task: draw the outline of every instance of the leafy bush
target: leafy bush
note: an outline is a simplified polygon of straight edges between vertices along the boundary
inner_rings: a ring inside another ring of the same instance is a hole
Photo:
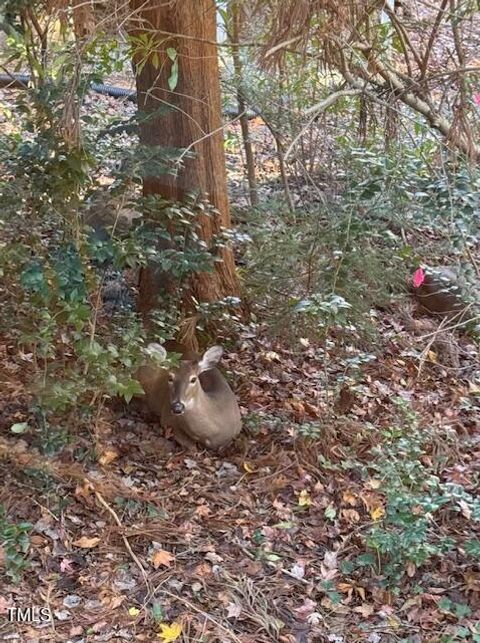
[[[16,582],[20,579],[22,573],[28,566],[28,562],[26,559],[30,544],[28,534],[31,529],[32,525],[26,522],[21,522],[16,524],[11,522],[7,519],[4,507],[0,505],[0,548],[3,550],[5,571],[6,575]]]
[[[404,418],[403,425],[384,432],[383,441],[372,450],[373,461],[367,466],[367,475],[382,481],[381,490],[385,500],[385,515],[374,524],[367,533],[365,541],[367,548],[375,553],[372,558],[366,557],[356,562],[372,564],[384,578],[387,585],[395,587],[406,572],[408,563],[420,567],[435,556],[440,556],[453,549],[457,549],[459,555],[475,555],[475,544],[463,545],[462,541],[443,537],[438,526],[451,513],[462,516],[473,523],[480,523],[480,501],[469,493],[460,485],[442,482],[432,469],[427,456],[428,432],[419,428],[417,419],[402,399],[398,403]]]

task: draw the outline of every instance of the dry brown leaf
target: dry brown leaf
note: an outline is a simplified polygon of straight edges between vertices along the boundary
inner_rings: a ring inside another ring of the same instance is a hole
[[[96,547],[99,543],[101,538],[97,537],[93,537],[89,538],[86,536],[82,536],[81,538],[73,542],[73,545],[82,548],[92,548]]]
[[[347,521],[350,523],[358,523],[360,520],[360,516],[358,512],[356,510],[352,509],[343,509],[341,512],[341,516]]]
[[[108,449],[104,451],[99,459],[99,463],[103,466],[105,466],[109,464],[115,460],[119,457],[119,454],[117,450],[113,449]]]
[[[7,613],[7,609],[10,605],[10,603],[2,596],[0,596],[0,614],[5,614]]]
[[[365,601],[366,597],[364,588],[360,586],[355,586],[355,590],[362,600],[363,601]]]
[[[195,514],[201,517],[207,517],[211,514],[211,510],[208,506],[208,505],[203,504],[196,507]]]
[[[345,493],[344,491],[342,498],[344,503],[345,503],[353,507],[357,505],[357,500],[358,502],[357,496],[348,491],[346,491]]]
[[[156,550],[152,557],[152,563],[155,569],[157,569],[161,566],[169,567],[174,560],[175,560],[175,556],[171,553],[165,550]]]
[[[360,614],[365,618],[367,618],[371,616],[375,611],[375,606],[372,604],[365,603],[361,605],[354,607],[353,610],[354,611]]]

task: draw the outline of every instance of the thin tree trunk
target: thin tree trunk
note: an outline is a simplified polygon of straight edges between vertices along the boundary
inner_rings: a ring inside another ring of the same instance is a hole
[[[238,111],[240,115],[240,122],[245,155],[250,204],[255,207],[259,202],[255,172],[255,162],[249,130],[249,121],[246,112],[247,107],[244,95],[243,84],[243,68],[239,49],[239,45],[241,34],[241,20],[240,9],[238,0],[233,0],[231,6],[232,28],[232,32],[231,36],[235,83],[237,94]]]
[[[176,175],[151,176],[144,179],[143,190],[145,195],[158,194],[167,199],[182,200],[189,194],[195,193],[211,202],[217,213],[213,216],[201,216],[201,237],[208,243],[220,229],[230,227],[230,220],[223,138],[220,88],[216,41],[216,10],[214,0],[174,0],[158,2],[154,0],[131,0],[131,6],[135,13],[132,19],[132,35],[137,36],[147,33],[150,40],[156,38],[154,51],[149,51],[147,62],[142,66],[146,52],[137,51],[134,62],[140,70],[136,78],[139,110],[151,114],[166,106],[166,113],[156,114],[140,124],[140,140],[143,144],[170,149],[183,149],[195,153],[193,158],[186,153]],[[192,280],[192,295],[199,301],[213,301],[240,292],[231,249],[225,248],[220,251],[222,262],[216,262],[214,273],[197,273]],[[151,269],[144,269],[140,279],[139,310],[146,312],[154,307],[157,288]],[[178,62],[178,82],[171,90],[168,82],[172,75],[171,50],[175,50]]]
[[[275,140],[280,172],[284,188],[286,200],[291,214],[295,215],[295,208],[289,184],[288,173],[286,167],[283,138],[278,129],[277,128],[272,132]],[[280,111],[278,115],[277,121],[280,127],[284,130],[286,129],[285,114],[287,113],[285,101],[285,91],[284,86],[285,74],[283,65],[280,65],[279,70],[279,77],[280,99],[279,103]]]
[[[286,168],[285,158],[284,153],[284,145],[280,135],[277,132],[273,131],[272,132],[276,144],[277,156],[279,163],[279,167],[285,195],[288,207],[291,214],[295,214],[295,207],[292,196],[289,184],[288,175]]]

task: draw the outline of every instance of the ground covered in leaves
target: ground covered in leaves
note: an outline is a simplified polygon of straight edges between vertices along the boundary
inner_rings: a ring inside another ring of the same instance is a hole
[[[427,341],[406,328],[395,311],[375,321],[383,343],[335,398],[329,399],[325,379],[335,378],[356,355],[338,352],[333,340],[327,352],[305,340],[289,351],[261,336],[241,338],[223,364],[240,398],[245,422],[245,433],[220,457],[207,452],[185,453],[164,437],[153,419],[121,407],[102,408],[89,434],[82,430],[53,459],[41,454],[37,447],[42,436],[29,430],[15,437],[10,427],[29,421],[24,386],[29,357],[2,342],[1,476],[4,483],[0,496],[11,524],[29,523],[29,545],[18,564],[18,583],[2,575],[0,611],[12,607],[48,607],[54,615],[53,622],[0,625],[2,641],[219,641],[264,642],[441,641],[480,640],[480,572],[474,558],[461,554],[480,537],[474,500],[480,471],[480,439],[474,382],[479,356],[467,338],[457,337],[461,371],[450,372],[431,349],[426,359],[421,355]],[[440,513],[428,505],[434,494],[425,487],[431,477],[466,493]],[[406,494],[405,522],[391,522],[394,491]],[[7,521],[1,517],[3,548],[21,540],[18,533],[7,532]],[[395,488],[389,463],[411,478]],[[419,534],[410,528],[416,517],[427,522],[427,532]],[[422,540],[428,545],[424,560],[415,558]],[[460,543],[458,549],[441,548],[450,538]],[[415,469],[420,467],[423,482],[416,490]],[[419,499],[408,505],[408,490],[414,490]],[[371,532],[380,544],[375,548],[368,539]],[[382,548],[381,536],[391,544]],[[411,436],[409,444],[398,440]]]

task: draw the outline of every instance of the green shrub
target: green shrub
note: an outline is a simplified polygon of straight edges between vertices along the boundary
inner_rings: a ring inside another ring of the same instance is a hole
[[[23,571],[28,567],[28,562],[26,558],[30,544],[28,534],[31,529],[32,525],[26,522],[14,523],[10,522],[7,518],[4,507],[0,504],[0,546],[3,551],[4,557],[5,574],[15,582],[19,581]]]

